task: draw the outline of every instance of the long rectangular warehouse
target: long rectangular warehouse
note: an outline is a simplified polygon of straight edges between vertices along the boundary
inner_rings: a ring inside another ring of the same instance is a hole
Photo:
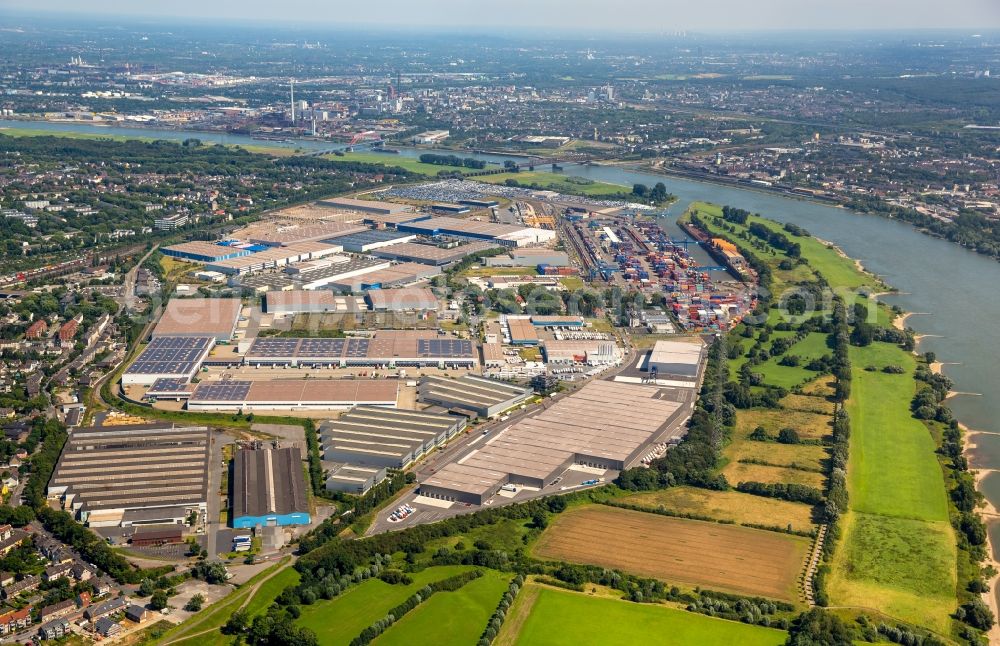
[[[483,418],[488,418],[521,404],[533,395],[532,389],[473,375],[464,375],[456,379],[437,376],[426,376],[421,379],[418,390],[420,401],[437,405],[469,411]]]
[[[324,423],[320,428],[321,444],[325,460],[359,465],[402,469],[436,447],[441,445],[465,428],[465,420],[457,416],[434,414],[416,411],[358,406],[335,420]]]
[[[244,381],[234,380],[198,383],[187,404],[187,410],[247,413],[257,411],[292,410],[340,410],[357,405],[396,407],[398,392],[398,383],[393,380],[358,380],[305,379],[297,380]]]
[[[330,366],[337,367],[382,365],[393,366],[456,366],[470,367],[476,365],[478,361],[476,349],[470,340],[447,338],[418,338],[397,334],[392,331],[380,331],[372,338],[295,338],[260,337],[254,340],[244,358],[247,365]]]
[[[493,249],[499,249],[498,245],[481,241],[473,241],[463,245],[452,247],[441,247],[436,245],[411,242],[399,243],[369,251],[368,254],[376,257],[400,261],[405,261],[438,266],[442,266],[459,261],[472,254]]]
[[[121,378],[122,385],[150,385],[161,379],[170,379],[188,381],[196,374],[201,364],[208,356],[215,344],[215,337],[158,336],[152,339],[132,364],[124,372]]]
[[[310,523],[309,508],[300,449],[294,447],[274,449],[241,449],[237,451],[234,462],[233,503],[233,527],[238,529],[272,525],[283,526],[306,525]]]
[[[433,277],[441,274],[441,268],[417,263],[400,263],[387,268],[329,283],[331,288],[346,292],[358,292],[371,289],[377,289],[407,286]]]
[[[163,314],[152,333],[153,338],[163,336],[214,337],[217,342],[225,342],[232,339],[242,308],[242,304],[239,298],[204,298],[178,299],[174,298],[168,302]]]
[[[209,430],[205,426],[129,425],[130,426],[76,428],[67,441],[48,485],[47,496],[60,500],[64,508],[92,527],[105,527],[184,522],[191,512],[206,513],[208,490]]]
[[[495,224],[473,220],[448,217],[433,217],[429,219],[395,225],[397,230],[427,236],[437,236],[441,235],[491,241],[502,246],[517,247],[544,243],[555,239],[556,235],[554,231],[514,225]]]
[[[692,342],[661,340],[656,342],[648,360],[647,371],[655,372],[659,375],[675,376],[693,379],[697,378],[705,346],[700,340],[696,339]]]
[[[254,252],[249,249],[224,245],[203,241],[191,241],[168,246],[161,249],[162,253],[167,256],[200,262],[215,262],[250,255]]]
[[[458,461],[446,465],[421,483],[421,493],[427,496],[481,505],[496,493],[502,485],[510,483],[540,488],[547,486],[571,465],[578,464],[595,468],[622,470],[639,458],[645,446],[682,413],[682,402],[661,398],[662,388],[601,380],[593,382],[536,415],[518,422],[495,435],[480,448]]]

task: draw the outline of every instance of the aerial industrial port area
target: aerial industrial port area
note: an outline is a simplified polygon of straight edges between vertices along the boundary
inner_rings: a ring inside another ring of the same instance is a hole
[[[0,18],[0,643],[297,646],[549,646],[670,644],[981,646],[1000,642],[1000,514],[997,352],[989,341],[1000,317],[1000,184],[999,33],[989,0],[957,0],[943,12],[927,1],[785,7],[759,3],[536,3],[386,2],[378,6],[245,0],[236,12],[188,0],[131,3],[6,0]],[[677,25],[709,15],[740,32],[696,31]],[[833,31],[847,16],[866,31]]]

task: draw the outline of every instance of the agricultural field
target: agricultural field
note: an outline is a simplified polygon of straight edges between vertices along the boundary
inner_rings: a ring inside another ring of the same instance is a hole
[[[750,409],[738,412],[736,429],[736,433],[742,436],[751,433],[757,426],[761,426],[771,435],[775,437],[781,428],[790,427],[796,429],[802,439],[821,439],[829,436],[832,432],[831,427],[832,418],[827,415],[795,410]]]
[[[731,525],[675,518],[605,506],[590,505],[568,510],[557,517],[532,548],[533,555],[539,558],[558,560],[615,568],[664,581],[793,601],[797,599],[796,584],[811,542],[806,538]]]
[[[828,416],[832,416],[834,412],[834,404],[825,398],[805,395],[791,394],[783,398],[780,402],[784,409]]]
[[[457,590],[437,593],[428,600],[406,615],[382,635],[373,642],[379,646],[435,646],[446,643],[463,644],[473,644],[477,642],[512,579],[512,575],[484,569],[484,575]]]
[[[812,506],[805,504],[752,495],[735,491],[717,491],[692,487],[681,486],[655,491],[637,493],[618,499],[622,502],[654,509],[663,509],[679,514],[689,514],[709,517],[721,521],[745,524],[772,525],[778,527],[791,526],[794,531],[809,532],[815,529]]]
[[[471,568],[463,566],[445,566],[428,568],[412,575],[413,581],[410,585],[391,585],[377,579],[370,579],[350,588],[347,592],[331,600],[323,600],[309,606],[303,606],[301,616],[298,621],[299,625],[310,628],[317,634],[320,643],[326,646],[347,645],[365,628],[382,617],[391,609],[404,601],[415,592],[430,582],[442,580]]]
[[[879,343],[863,348],[850,348],[853,371],[852,395],[847,408],[852,420],[852,429],[848,475],[851,511],[844,519],[843,538],[835,554],[829,588],[833,604],[876,607],[893,616],[943,632],[949,631],[949,614],[955,606],[956,568],[956,540],[950,524],[943,478],[935,456],[935,442],[924,425],[910,416],[909,403],[915,391],[913,376],[915,357],[894,346]],[[863,370],[867,366],[899,365],[905,369],[904,375]]]
[[[783,631],[724,620],[657,605],[641,604],[540,587],[529,583],[517,598],[503,629],[495,643],[537,646],[573,646],[597,643],[609,646],[628,646],[645,643],[668,644],[739,644],[743,646],[776,646],[784,643],[788,635]],[[526,615],[523,620],[515,615]]]
[[[760,464],[734,461],[730,461],[722,471],[730,483],[735,484],[742,482],[784,483],[804,485],[817,489],[822,489],[826,479],[824,475],[817,471],[793,468],[772,464]],[[769,443],[764,446],[771,446]]]

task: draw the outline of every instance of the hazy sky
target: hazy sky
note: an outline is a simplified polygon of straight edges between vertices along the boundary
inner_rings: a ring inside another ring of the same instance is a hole
[[[0,0],[3,8],[30,11],[65,12],[126,16],[168,16],[183,20],[200,21],[206,18],[235,18],[243,20],[280,20],[313,24],[351,24],[430,27],[474,26],[579,28],[639,31],[778,29],[853,29],[964,28],[981,30],[1000,28],[1000,0],[493,0],[381,0],[364,2],[357,0],[93,0]]]

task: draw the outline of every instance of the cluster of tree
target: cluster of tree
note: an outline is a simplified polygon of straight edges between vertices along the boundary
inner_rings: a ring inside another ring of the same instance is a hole
[[[735,598],[717,593],[702,593],[699,598],[686,606],[686,610],[710,616],[744,623],[784,629],[788,628],[788,619],[773,616],[780,610],[788,611],[793,608],[787,604],[781,604],[761,598]]]
[[[807,237],[811,235],[807,230],[793,223],[784,223],[783,228],[784,230],[794,236],[801,237]]]
[[[399,570],[389,569],[379,573],[378,578],[384,582],[393,585],[410,585],[412,582],[412,578],[407,574]]]
[[[803,613],[793,620],[788,628],[789,636],[786,641],[786,646],[852,646],[855,638],[853,629],[839,617],[819,608],[813,608]]]
[[[33,508],[27,505],[21,505],[14,507],[7,505],[0,505],[0,525],[10,525],[18,528],[23,527],[32,521],[35,517]],[[5,570],[10,568],[1,568]]]
[[[25,447],[28,452],[33,454],[28,464],[30,475],[22,493],[24,502],[37,510],[46,506],[46,487],[67,438],[65,427],[56,420],[37,417],[33,422]]]
[[[307,419],[304,424],[304,430],[307,446],[308,469],[309,481],[314,495],[319,496],[324,496],[327,494],[325,486],[323,468],[318,435],[316,427],[314,423],[311,419]]]
[[[745,493],[761,496],[811,504],[815,505],[823,501],[823,495],[821,491],[815,488],[804,485],[792,483],[767,483],[752,481],[743,481],[736,486],[736,490]]]
[[[507,590],[504,594],[489,621],[478,643],[478,646],[489,646],[497,636],[505,620],[510,607],[513,603],[524,583],[524,577],[518,574],[509,585]]]
[[[746,224],[750,215],[750,212],[744,209],[732,207],[727,205],[722,207],[722,216],[725,221],[743,226]]]
[[[926,365],[920,364],[915,373],[915,378],[918,382],[918,390],[911,402],[911,409],[915,417],[924,420],[934,420],[944,423],[949,423],[952,418],[951,410],[943,404],[954,383],[945,375],[932,372]]]
[[[724,390],[724,397],[729,404],[738,409],[747,409],[759,407],[775,409],[780,407],[780,400],[788,395],[788,391],[781,387],[765,384],[762,373],[754,373],[746,362],[741,366],[740,381],[726,383]],[[752,390],[753,385],[761,388],[759,390]]]
[[[665,184],[662,182],[657,182],[651,189],[644,184],[638,183],[634,184],[632,192],[635,196],[648,199],[653,202],[660,203],[667,200],[671,196],[667,191]]]
[[[472,158],[464,158],[453,155],[447,155],[428,153],[420,155],[419,159],[422,163],[445,166],[463,167],[467,168],[480,170],[486,168],[486,162]]]
[[[747,227],[747,231],[754,236],[758,237],[774,248],[784,251],[787,256],[791,258],[798,258],[801,254],[801,247],[799,243],[790,241],[788,237],[781,233],[773,230],[767,226],[758,222],[754,222]]]
[[[440,581],[434,582],[425,586],[401,603],[389,610],[386,616],[367,627],[356,637],[350,642],[350,646],[366,646],[407,613],[411,611],[424,602],[437,592],[458,590],[470,582],[482,576],[483,572],[477,569],[458,574]]]
[[[315,633],[310,629],[298,626],[295,621],[301,613],[297,605],[284,608],[277,606],[271,606],[265,614],[258,615],[251,620],[250,613],[245,609],[238,610],[232,614],[221,630],[223,634],[238,636],[237,641],[241,638],[250,646],[318,646],[319,642]]]
[[[877,634],[883,636],[891,642],[908,646],[945,646],[945,642],[935,635],[927,632],[917,631],[905,626],[880,623],[875,630]]]
[[[192,577],[202,580],[209,584],[216,585],[226,582],[227,572],[225,565],[221,562],[209,562],[206,560],[200,560],[191,568],[190,573]]]

